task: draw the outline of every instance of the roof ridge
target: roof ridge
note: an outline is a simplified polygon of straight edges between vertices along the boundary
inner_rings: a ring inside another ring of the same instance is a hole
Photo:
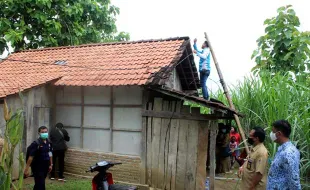
[[[184,37],[176,37],[156,39],[140,40],[134,41],[130,41],[112,42],[94,43],[84,44],[72,46],[67,46],[49,47],[40,49],[36,49],[24,50],[16,52],[13,52],[14,54],[19,53],[27,52],[44,51],[48,50],[65,49],[81,48],[85,47],[102,46],[111,45],[128,44],[132,44],[150,42],[169,41],[183,40],[187,40],[191,39],[187,36],[182,36]]]

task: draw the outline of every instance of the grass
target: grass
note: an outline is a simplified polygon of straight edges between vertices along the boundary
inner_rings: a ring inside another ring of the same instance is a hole
[[[276,75],[273,77],[268,77],[260,79],[253,77],[246,77],[244,81],[230,88],[233,101],[237,110],[246,115],[246,117],[241,119],[241,124],[247,134],[252,127],[259,126],[265,128],[267,136],[265,144],[270,154],[271,159],[273,158],[277,150],[277,144],[271,142],[269,135],[271,128],[271,124],[278,119],[286,119],[291,123],[292,131],[290,138],[293,143],[298,147],[302,156],[300,164],[301,174],[302,181],[309,183],[310,179],[310,112],[310,88],[303,83],[294,82],[289,75]],[[212,96],[228,105],[226,98],[222,91],[219,91]],[[207,112],[210,110],[207,109],[202,112]]]
[[[68,179],[66,182],[61,182],[53,180],[53,181],[46,179],[46,189],[51,190],[80,190],[91,189],[91,179],[70,178],[69,178]],[[25,184],[24,187],[25,190],[32,190],[33,188],[33,178],[31,178],[30,180],[29,178],[28,184]]]
[[[253,127],[257,125],[264,127],[268,135],[271,130],[271,123],[279,119],[286,119],[292,124],[292,130],[290,138],[293,143],[298,147],[302,155],[301,162],[301,175],[304,180],[310,180],[308,179],[310,172],[310,131],[309,127],[310,117],[310,88],[301,83],[294,82],[289,75],[277,75],[273,77],[259,79],[252,77],[245,78],[244,82],[239,84],[232,89],[231,89],[233,101],[239,111],[246,114],[246,118],[242,119],[242,124],[246,129],[247,132]],[[266,145],[272,159],[277,151],[277,145],[269,140],[271,138],[267,138]],[[222,93],[218,93],[217,98],[225,102],[226,100]]]

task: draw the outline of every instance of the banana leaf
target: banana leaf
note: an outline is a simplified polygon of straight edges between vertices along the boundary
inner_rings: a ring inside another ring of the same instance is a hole
[[[3,167],[1,165],[0,167],[0,190],[3,190],[4,188],[4,186],[6,179],[7,176],[5,171]]]
[[[7,122],[7,126],[8,136],[10,143],[14,146],[15,146],[19,143],[22,138],[23,134],[24,123],[23,110],[19,109],[20,110],[17,110]]]

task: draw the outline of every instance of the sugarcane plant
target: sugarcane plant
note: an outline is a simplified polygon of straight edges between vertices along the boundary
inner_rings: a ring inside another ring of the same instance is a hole
[[[0,190],[10,190],[12,187],[19,190],[22,189],[23,183],[23,172],[25,160],[24,162],[24,156],[22,150],[22,143],[21,143],[23,135],[24,125],[24,113],[23,109],[17,109],[14,113],[9,109],[6,101],[4,101],[4,117],[6,124],[4,134],[4,142],[0,160],[1,160],[0,167]],[[13,162],[14,158],[14,151],[17,146],[19,146],[19,154],[17,159],[19,160],[19,178],[17,186],[12,181]],[[19,95],[23,103],[22,94],[20,93]]]

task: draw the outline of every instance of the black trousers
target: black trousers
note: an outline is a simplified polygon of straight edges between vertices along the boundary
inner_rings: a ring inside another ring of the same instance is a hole
[[[49,161],[41,161],[37,163],[36,163],[34,167],[33,168],[33,173],[35,184],[33,190],[45,190],[45,178],[47,177],[49,166]]]
[[[59,173],[58,176],[59,178],[63,178],[64,176],[63,177],[64,168],[64,164],[65,150],[54,150],[53,153],[53,166],[51,174],[51,177],[55,177],[55,174],[56,160],[58,160]]]

